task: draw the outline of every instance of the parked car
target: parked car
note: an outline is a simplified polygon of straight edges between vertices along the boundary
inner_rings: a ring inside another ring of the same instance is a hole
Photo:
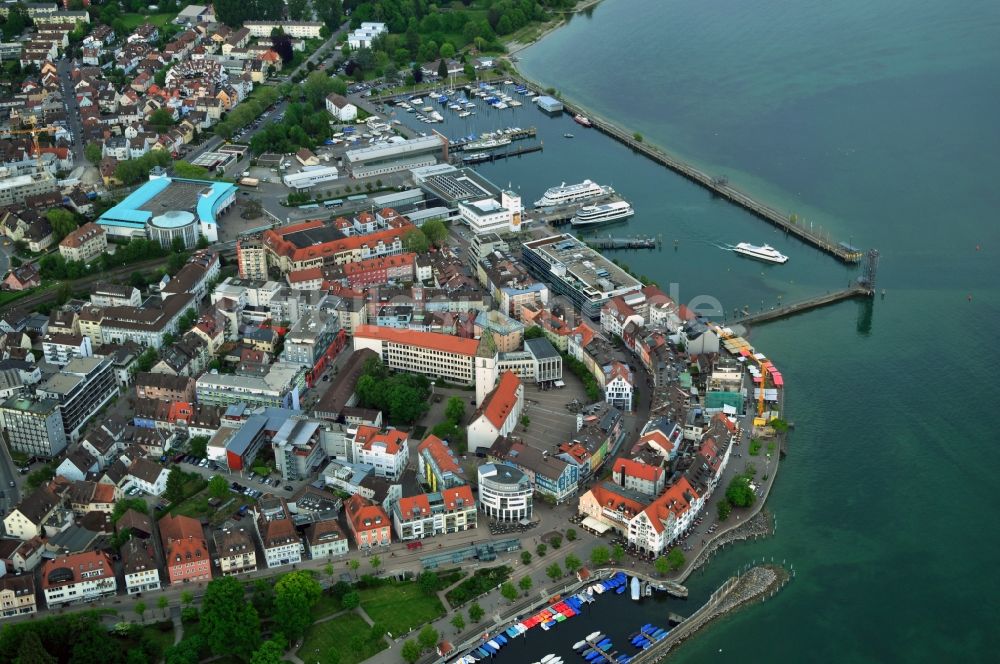
[[[293,485],[286,485],[282,488],[287,491],[291,491],[290,492],[294,490],[292,486]]]

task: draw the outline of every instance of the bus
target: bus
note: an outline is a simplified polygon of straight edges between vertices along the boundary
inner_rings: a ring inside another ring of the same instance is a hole
[[[251,177],[242,177],[238,182],[238,184],[245,187],[256,188],[259,184],[259,179]]]
[[[363,201],[368,199],[367,194],[358,194],[356,195],[348,196],[346,200],[352,202]]]
[[[298,206],[298,209],[303,210],[319,209],[319,204],[314,203],[312,204],[306,204]]]
[[[342,206],[344,202],[343,199],[332,199],[330,200],[324,201],[323,205],[328,209]]]

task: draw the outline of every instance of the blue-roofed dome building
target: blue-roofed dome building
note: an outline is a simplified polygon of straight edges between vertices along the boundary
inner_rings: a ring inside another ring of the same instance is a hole
[[[176,178],[168,177],[162,169],[154,169],[149,180],[119,203],[101,215],[97,222],[111,238],[117,237],[122,239],[147,238],[159,241],[162,246],[170,248],[175,237],[182,237],[187,248],[193,248],[201,235],[211,242],[218,242],[218,218],[235,203],[237,187],[230,183]]]

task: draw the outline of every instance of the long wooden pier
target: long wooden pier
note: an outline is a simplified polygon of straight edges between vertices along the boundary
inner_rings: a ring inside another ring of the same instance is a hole
[[[605,237],[582,237],[583,242],[593,248],[603,250],[642,249],[652,249],[661,247],[661,239],[641,236],[627,237],[615,237],[607,236]]]
[[[786,317],[845,300],[860,297],[872,297],[873,291],[869,286],[862,284],[857,284],[848,288],[768,310],[753,314],[747,313],[732,320],[725,321],[729,324],[753,325]]]
[[[472,154],[462,157],[461,161],[465,164],[474,164],[490,162],[531,153],[538,152],[543,150],[543,144],[540,144],[512,148],[502,152],[486,152],[479,154]]]

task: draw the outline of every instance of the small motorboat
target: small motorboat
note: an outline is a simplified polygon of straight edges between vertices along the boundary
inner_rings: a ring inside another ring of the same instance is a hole
[[[595,631],[587,636],[585,640],[589,642],[592,642],[600,637],[601,637],[601,633],[599,631]]]
[[[586,641],[578,641],[577,643],[573,645],[573,649],[576,651],[582,651],[585,647],[586,649],[587,645]]]
[[[554,654],[548,654],[541,659],[541,664],[551,664],[551,662],[558,657]]]
[[[574,135],[571,133],[564,133],[564,138],[574,138]]]

